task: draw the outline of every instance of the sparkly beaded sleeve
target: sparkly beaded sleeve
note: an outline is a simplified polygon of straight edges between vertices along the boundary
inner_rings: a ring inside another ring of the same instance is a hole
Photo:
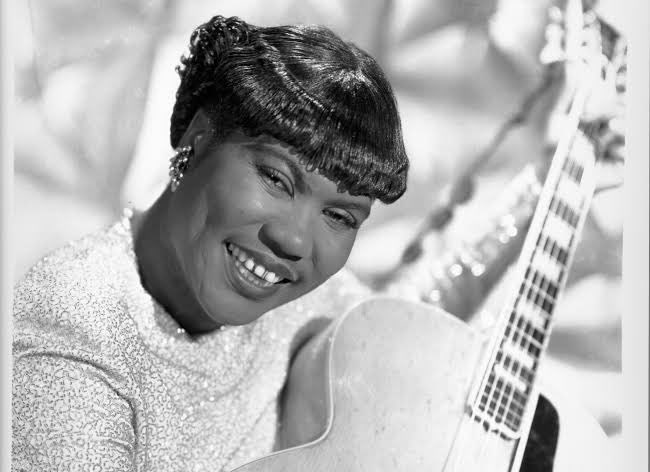
[[[14,299],[14,315],[12,423],[12,471],[86,470],[119,471],[135,471],[134,458],[136,416],[133,411],[133,402],[138,396],[130,377],[130,371],[115,340],[123,334],[125,321],[114,315],[120,306],[116,303],[109,303],[105,294],[109,285],[116,285],[108,273],[106,279],[92,275],[105,266],[95,270],[82,267],[87,260],[71,257],[71,248],[57,251],[55,256],[40,262],[16,288]]]
[[[134,471],[133,461],[134,432],[131,422],[132,416],[129,404],[112,385],[108,374],[89,359],[71,358],[36,348],[25,349],[25,353],[14,362],[12,471],[38,471],[61,470],[74,464],[82,470],[91,465],[102,471]]]

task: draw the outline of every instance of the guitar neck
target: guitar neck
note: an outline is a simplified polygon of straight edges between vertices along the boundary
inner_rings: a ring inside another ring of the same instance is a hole
[[[581,97],[576,97],[572,111],[568,117],[578,131],[570,136],[566,136],[558,145],[524,244],[517,268],[517,281],[498,319],[490,355],[474,400],[470,407],[473,416],[487,427],[496,430],[507,437],[518,438],[538,368],[539,361],[547,346],[558,298],[566,282],[567,274],[589,207],[595,184],[595,155],[590,130],[578,130],[578,122]]]

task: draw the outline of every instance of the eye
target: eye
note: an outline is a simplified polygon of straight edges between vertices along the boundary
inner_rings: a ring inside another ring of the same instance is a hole
[[[341,227],[349,229],[358,229],[359,225],[356,219],[349,213],[347,211],[331,209],[324,209],[323,213],[333,225],[337,227]]]
[[[262,179],[270,188],[279,190],[290,196],[293,196],[293,186],[290,179],[282,172],[272,167],[258,165],[256,168],[258,173]]]

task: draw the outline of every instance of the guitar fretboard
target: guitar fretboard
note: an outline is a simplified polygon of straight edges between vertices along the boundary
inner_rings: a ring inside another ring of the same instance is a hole
[[[528,401],[531,395],[539,360],[546,347],[550,333],[553,313],[560,293],[566,281],[567,272],[578,241],[578,235],[587,213],[594,188],[594,149],[588,134],[578,132],[572,141],[568,143],[564,159],[553,163],[545,183],[531,227],[520,258],[520,282],[501,314],[499,326],[501,330],[475,401],[471,408],[476,419],[507,437],[516,437],[519,433]]]

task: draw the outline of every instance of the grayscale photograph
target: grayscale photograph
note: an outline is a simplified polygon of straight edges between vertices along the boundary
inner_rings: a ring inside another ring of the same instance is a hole
[[[629,3],[612,0],[239,0],[26,0],[13,3],[12,57],[14,65],[11,288],[10,447],[11,471],[366,472],[543,472],[632,470],[624,467],[623,252],[628,85]]]

